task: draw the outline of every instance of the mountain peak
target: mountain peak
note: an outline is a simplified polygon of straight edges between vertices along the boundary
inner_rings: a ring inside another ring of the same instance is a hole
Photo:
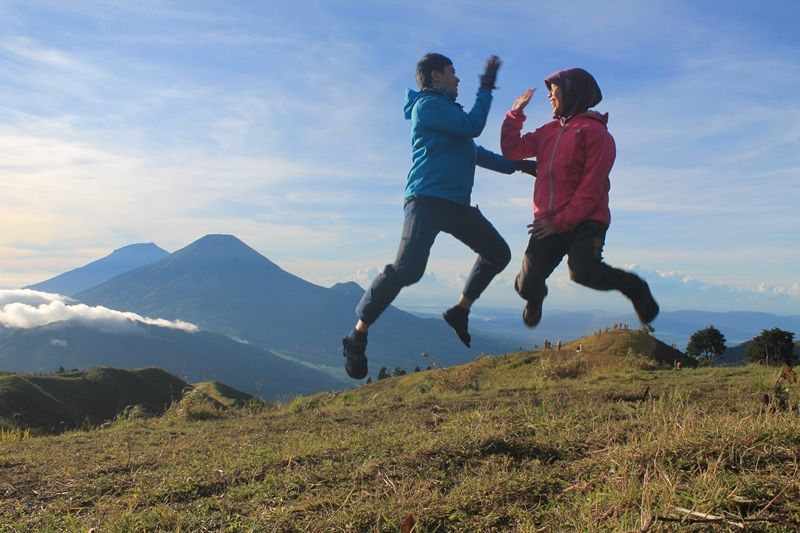
[[[190,257],[194,258],[201,257],[215,257],[222,260],[227,260],[240,261],[244,259],[258,259],[261,261],[269,261],[262,255],[235,236],[223,234],[208,234],[198,239],[182,249],[177,251],[172,255],[176,258]]]
[[[365,291],[360,285],[353,281],[349,281],[347,282],[337,283],[330,287],[331,290],[350,296],[354,296],[361,297]]]
[[[231,245],[235,245],[248,246],[237,237],[233,235],[227,234],[208,234],[200,238],[195,241],[195,245],[196,244],[204,243],[202,244],[215,243],[219,244],[223,243]]]
[[[151,253],[163,257],[169,253],[152,242],[147,243],[137,243],[125,246],[115,249],[109,257],[115,255],[132,253],[141,254],[146,254]]]
[[[255,282],[260,279],[291,276],[264,256],[235,236],[222,234],[208,234],[166,257],[161,261],[152,265],[150,272],[163,282],[169,279],[175,280],[189,273],[196,279],[203,279],[206,284],[212,280],[233,280]]]
[[[151,242],[134,244],[118,248],[108,255],[83,266],[28,287],[27,288],[73,296],[82,291],[111,279],[119,275],[156,262],[169,255],[166,251]]]

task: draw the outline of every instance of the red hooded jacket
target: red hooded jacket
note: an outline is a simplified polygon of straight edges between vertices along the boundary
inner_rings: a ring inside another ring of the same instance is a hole
[[[501,131],[501,147],[503,155],[510,159],[520,159],[536,157],[538,166],[533,195],[534,219],[550,218],[560,233],[571,231],[583,220],[593,220],[610,224],[609,197],[610,184],[609,176],[616,154],[615,141],[606,128],[608,116],[592,111],[581,112],[568,119],[555,119],[532,132],[520,135],[525,118],[524,111],[507,112]]]

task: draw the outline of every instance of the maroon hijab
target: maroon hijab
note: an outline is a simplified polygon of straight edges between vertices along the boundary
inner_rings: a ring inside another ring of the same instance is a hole
[[[563,111],[561,115],[553,117],[569,119],[578,114],[587,111],[599,103],[603,99],[600,89],[592,75],[584,69],[578,68],[571,68],[553,73],[544,80],[549,91],[552,83],[561,88],[563,103]]]

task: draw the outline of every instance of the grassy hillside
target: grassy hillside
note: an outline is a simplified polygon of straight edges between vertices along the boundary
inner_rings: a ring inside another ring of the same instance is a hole
[[[720,530],[795,531],[800,525],[800,426],[797,412],[765,409],[760,399],[774,385],[777,369],[760,367],[659,370],[650,357],[637,351],[644,339],[635,332],[620,331],[582,340],[582,352],[568,349],[489,356],[457,368],[421,372],[381,381],[345,392],[323,393],[257,409],[208,410],[204,418],[187,417],[175,407],[156,419],[122,420],[107,429],[20,440],[9,435],[0,445],[0,523],[19,530],[126,531],[165,530],[200,531],[399,530],[402,522],[416,523],[419,531],[693,530],[714,525]],[[616,353],[595,351],[594,341],[617,347]],[[797,390],[790,391],[790,403],[798,405]]]
[[[90,427],[112,419],[127,407],[137,405],[153,414],[162,414],[172,402],[178,400],[187,384],[178,378],[160,369],[152,367],[134,370],[95,367],[86,371],[81,371],[42,375],[30,374],[9,374],[0,376],[0,428],[23,427],[32,429],[37,432],[56,432],[83,426]]]

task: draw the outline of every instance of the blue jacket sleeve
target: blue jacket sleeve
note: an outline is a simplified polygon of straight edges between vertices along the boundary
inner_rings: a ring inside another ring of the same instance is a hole
[[[467,114],[457,106],[440,98],[432,98],[416,106],[414,111],[417,115],[417,120],[434,130],[457,136],[472,138],[478,137],[484,128],[492,99],[491,93],[488,89],[480,88],[477,94],[476,101],[472,109]]]
[[[508,159],[500,155],[485,149],[481,146],[476,146],[477,158],[476,164],[481,167],[507,174],[513,174],[517,169],[518,161]]]

